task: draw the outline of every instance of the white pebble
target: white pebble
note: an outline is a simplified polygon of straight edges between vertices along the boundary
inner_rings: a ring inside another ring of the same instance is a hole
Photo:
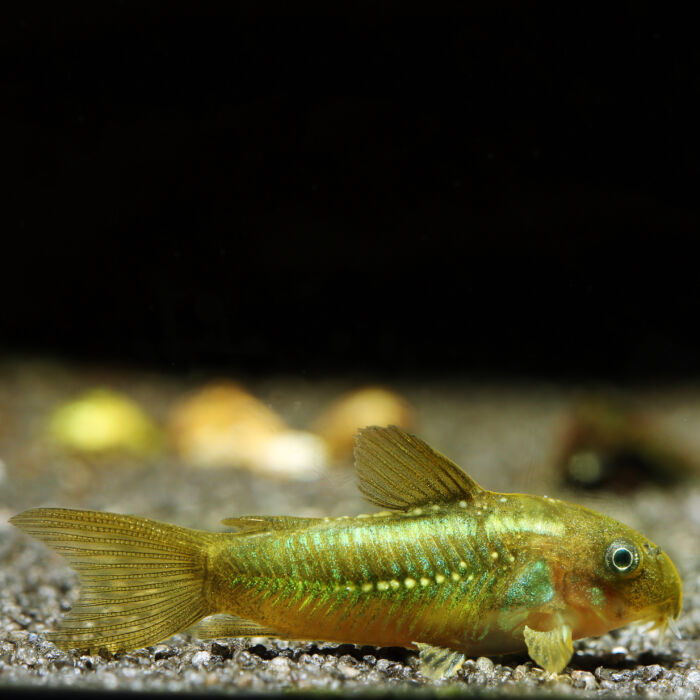
[[[205,664],[209,662],[211,657],[210,652],[206,651],[199,651],[193,655],[192,660],[192,664],[196,666],[200,666]]]
[[[689,686],[696,690],[700,690],[700,671],[694,670],[687,674],[685,681],[685,685]]]
[[[494,665],[490,658],[484,657],[479,657],[476,661],[476,666],[477,670],[487,675],[491,675],[494,670]]]
[[[269,661],[269,665],[270,669],[276,671],[284,671],[288,670],[290,666],[289,661],[286,657],[282,656],[278,656]]]

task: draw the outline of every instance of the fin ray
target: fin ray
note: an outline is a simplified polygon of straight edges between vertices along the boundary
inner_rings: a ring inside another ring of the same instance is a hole
[[[545,632],[533,630],[526,625],[524,629],[524,636],[529,655],[536,663],[549,672],[560,673],[568,664],[573,654],[572,630],[569,625],[563,624]]]
[[[245,619],[229,614],[214,614],[200,621],[191,627],[187,631],[200,638],[204,639],[238,637],[273,636],[277,636],[273,630],[265,627],[253,621]]]
[[[446,503],[462,500],[470,500],[483,490],[462,470],[450,460],[430,447],[425,442],[395,426],[383,427],[371,426],[359,431],[355,445],[355,459],[360,491],[371,502],[381,507],[393,510],[405,510],[422,505]]]
[[[437,680],[450,677],[457,673],[462,666],[466,658],[464,653],[453,650],[422,643],[413,642],[419,648],[420,671],[422,675],[430,680]]]
[[[236,528],[242,533],[248,533],[290,529],[314,525],[322,520],[319,518],[312,518],[288,516],[240,516],[227,518],[221,521],[223,525]]]
[[[207,547],[218,535],[161,523],[143,518],[91,511],[39,508],[26,511],[12,518],[10,522],[28,534],[39,539],[63,556],[78,573],[82,591],[78,602],[48,637],[61,649],[88,649],[94,652],[104,649],[111,652],[144,647],[176,634],[212,612],[205,596]],[[134,590],[134,596],[124,594]]]

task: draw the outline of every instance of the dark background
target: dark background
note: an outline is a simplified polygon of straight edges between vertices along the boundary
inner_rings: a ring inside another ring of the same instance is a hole
[[[250,372],[486,373],[510,376],[599,377],[617,380],[696,376],[699,368],[697,258],[691,247],[698,235],[700,45],[691,19],[663,13],[652,2],[597,8],[514,2],[368,3],[312,7],[270,2],[158,3],[144,2],[25,3],[0,22],[0,123],[3,145],[0,352],[128,362],[177,372],[202,367]]]

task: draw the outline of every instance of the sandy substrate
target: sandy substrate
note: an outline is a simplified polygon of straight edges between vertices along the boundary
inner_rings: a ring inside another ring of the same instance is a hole
[[[565,694],[675,695],[692,698],[700,692],[700,484],[696,481],[667,488],[649,485],[618,495],[586,495],[563,490],[551,463],[567,412],[580,394],[580,387],[533,384],[487,384],[470,381],[402,382],[393,385],[415,406],[420,424],[417,432],[491,489],[563,495],[619,518],[659,543],[674,559],[684,582],[684,610],[678,624],[683,639],[659,639],[632,626],[595,639],[577,640],[571,665],[559,676],[547,675],[524,656],[469,659],[455,679],[427,683],[417,671],[417,655],[408,650],[257,639],[199,640],[183,634],[155,646],[108,658],[63,653],[43,637],[78,598],[77,576],[56,556],[6,523],[12,514],[33,506],[81,507],[137,514],[178,524],[216,530],[223,518],[239,514],[341,515],[372,511],[356,491],[350,463],[305,482],[285,482],[242,470],[215,471],[192,468],[168,452],[148,459],[114,455],[98,459],[68,454],[45,437],[46,417],[57,404],[94,385],[106,385],[129,393],[161,422],[175,398],[197,383],[196,378],[176,379],[123,371],[7,362],[0,365],[0,691],[26,686],[121,690],[207,691],[232,693],[282,690],[407,690],[424,688]],[[304,428],[350,381],[312,382],[291,378],[251,382],[247,386],[298,428]],[[700,456],[700,388],[661,387],[634,391],[634,397],[655,414],[659,428]]]

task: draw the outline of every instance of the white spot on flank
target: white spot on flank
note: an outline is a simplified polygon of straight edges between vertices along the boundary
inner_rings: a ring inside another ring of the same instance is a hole
[[[430,582],[430,580],[429,579],[425,577],[421,577],[420,582],[421,586],[424,587],[428,586]]]
[[[461,578],[460,574],[456,572],[452,572],[451,577],[452,580],[456,582],[460,580]]]
[[[507,502],[507,498],[506,497],[502,497],[498,500],[503,503]]]
[[[440,510],[440,506],[436,504],[435,504],[431,506],[431,510],[435,512],[439,511]]]
[[[406,588],[411,589],[415,587],[416,583],[415,579],[411,578],[412,577],[408,577],[404,580],[404,584]]]
[[[440,584],[444,583],[445,579],[445,576],[441,574],[437,574],[435,577],[435,580],[437,584]]]
[[[377,583],[377,590],[384,591],[385,591],[389,589],[389,583],[385,581],[381,581]]]
[[[467,563],[463,561],[460,561],[459,563],[459,567],[462,569],[466,569],[467,567]]]
[[[400,583],[396,580],[391,580],[389,583],[390,587],[394,590],[396,590],[400,587]]]
[[[495,560],[498,559],[499,554],[498,553],[497,551],[492,551],[490,554],[491,558]]]
[[[370,582],[368,582],[363,584],[362,585],[361,589],[363,592],[367,592],[372,591],[374,585]]]
[[[459,501],[459,506],[463,508],[465,508],[467,507],[467,503],[466,500],[463,500]]]

